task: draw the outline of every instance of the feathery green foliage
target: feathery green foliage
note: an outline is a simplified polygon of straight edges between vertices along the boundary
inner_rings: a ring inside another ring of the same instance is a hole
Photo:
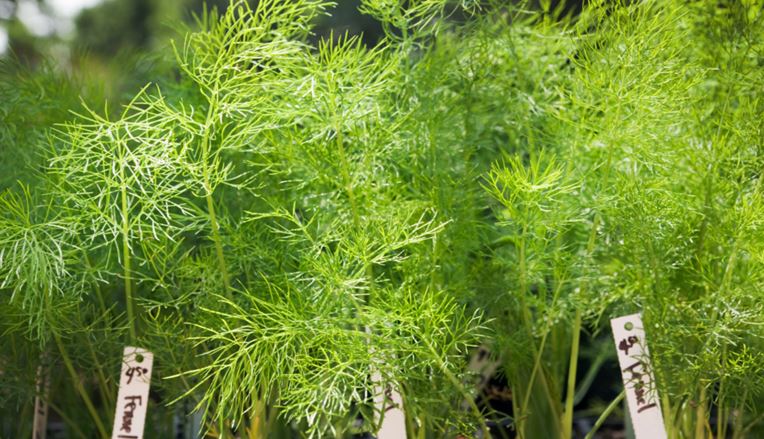
[[[375,47],[365,47],[358,36],[336,35],[314,42],[310,33],[316,18],[331,12],[332,1],[267,1],[235,1],[224,11],[207,11],[172,51],[177,77],[146,86],[117,111],[92,99],[76,105],[66,89],[41,105],[75,112],[41,119],[32,136],[18,135],[28,117],[13,106],[33,98],[36,87],[0,90],[20,96],[0,109],[9,118],[0,138],[13,153],[1,158],[19,184],[1,175],[0,216],[1,407],[27,416],[36,378],[28,366],[46,360],[54,385],[52,408],[66,421],[71,436],[105,437],[113,411],[121,345],[141,345],[156,354],[148,434],[168,436],[173,415],[194,406],[210,437],[343,437],[379,429],[383,414],[372,400],[393,389],[402,395],[410,437],[454,437],[486,429],[486,419],[511,416],[518,438],[571,438],[574,413],[603,360],[585,374],[578,370],[582,332],[601,333],[610,316],[642,311],[670,437],[710,437],[710,412],[718,413],[714,436],[742,438],[760,428],[763,381],[764,202],[762,198],[762,2],[698,1],[591,2],[574,18],[542,1],[540,11],[495,2],[362,1],[361,10],[382,22],[387,36]],[[481,412],[466,364],[471,348],[489,341],[512,390],[513,414]],[[55,83],[42,77],[43,90]]]

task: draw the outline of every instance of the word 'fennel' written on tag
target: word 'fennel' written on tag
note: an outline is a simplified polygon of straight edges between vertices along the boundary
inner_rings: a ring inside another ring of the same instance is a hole
[[[153,354],[147,350],[129,346],[124,349],[116,411],[112,435],[112,439],[142,439],[144,430],[150,385],[151,374],[153,363]]]
[[[36,387],[36,392],[33,425],[33,430],[32,439],[45,439],[47,431],[48,405],[48,400],[50,384],[49,374],[44,365],[46,356],[43,354],[43,360],[37,370]]]
[[[637,439],[663,439],[667,437],[654,378],[651,369],[649,354],[645,340],[645,334],[643,324],[639,313],[610,320],[611,324],[626,394],[627,403]]]
[[[379,411],[379,415],[383,417],[381,426],[377,434],[377,439],[403,439],[407,438],[405,419],[402,396],[388,384],[381,388],[377,388],[382,392],[375,397],[375,404]],[[376,373],[375,377],[378,381],[380,376]]]
[[[656,402],[650,402],[646,400],[647,392],[647,384],[644,380],[651,378],[645,371],[645,364],[640,359],[621,371],[624,373],[629,373],[631,377],[627,380],[632,386],[638,405],[637,411],[640,413],[645,410],[658,407]],[[635,336],[631,336],[621,340],[618,345],[618,349],[628,355],[630,350],[635,344],[639,342],[639,337]]]

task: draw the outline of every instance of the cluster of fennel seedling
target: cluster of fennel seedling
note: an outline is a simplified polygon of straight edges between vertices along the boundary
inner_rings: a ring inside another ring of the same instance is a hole
[[[48,403],[71,437],[109,437],[123,345],[141,346],[155,353],[147,436],[170,437],[174,418],[198,410],[208,437],[342,437],[378,429],[383,418],[372,398],[389,389],[402,395],[409,437],[452,437],[487,430],[487,422],[508,419],[519,438],[571,438],[575,411],[614,351],[607,329],[608,317],[642,311],[669,437],[744,437],[761,429],[764,382],[764,230],[763,169],[764,12],[761,1],[699,1],[591,2],[576,16],[541,0],[539,9],[488,2],[363,0],[360,9],[381,22],[386,35],[374,48],[347,34],[314,39],[311,25],[334,5],[324,0],[262,0],[252,7],[242,0],[198,18],[196,29],[171,46],[172,69],[120,106],[108,105],[87,83],[46,68],[33,72],[4,66],[0,212],[0,380],[1,434],[29,435],[38,364],[52,377]],[[512,390],[512,413],[495,413],[483,406],[466,365],[473,347],[488,344]],[[577,368],[585,354],[593,357],[589,371]],[[582,346],[582,333],[596,341]]]

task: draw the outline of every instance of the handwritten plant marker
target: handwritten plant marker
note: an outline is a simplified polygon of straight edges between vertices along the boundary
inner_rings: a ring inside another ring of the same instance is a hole
[[[627,401],[636,439],[666,439],[667,436],[654,377],[652,372],[648,349],[645,340],[645,333],[640,314],[634,314],[612,319],[611,324],[626,394]]]
[[[120,383],[112,435],[112,439],[142,439],[143,435],[147,410],[151,376],[153,364],[153,354],[145,349],[128,346],[124,350],[120,378]]]
[[[377,389],[374,403],[382,418],[382,423],[377,435],[377,439],[405,439],[407,436],[405,418],[405,414],[403,408],[403,401],[401,395],[388,385],[383,390],[380,385]],[[381,381],[381,377],[378,373],[374,373],[372,379],[377,382]]]
[[[33,423],[33,439],[45,439],[47,432],[48,404],[47,402],[50,384],[49,379],[49,375],[42,364],[37,368],[36,387],[36,392]]]

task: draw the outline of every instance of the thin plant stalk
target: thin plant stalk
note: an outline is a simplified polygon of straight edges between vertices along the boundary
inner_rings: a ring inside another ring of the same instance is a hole
[[[567,384],[565,406],[563,414],[564,418],[562,424],[561,439],[566,439],[572,436],[573,413],[573,409],[575,397],[575,389],[579,351],[580,339],[580,334],[582,327],[582,318],[580,309],[576,308],[572,329],[572,338],[568,368]],[[593,256],[595,248],[597,233],[601,219],[598,213],[592,223],[587,245],[587,259]],[[612,159],[612,150],[608,153],[605,169],[604,184],[608,183]],[[588,287],[588,282],[584,282],[581,291],[584,292]],[[616,111],[620,113],[620,109]]]
[[[759,423],[763,421],[764,421],[764,413],[761,413],[744,427],[740,430],[739,438],[744,438],[750,431],[755,426]],[[742,413],[741,411],[741,415],[742,417]],[[742,421],[741,424],[742,426]]]
[[[214,202],[212,196],[212,190],[209,172],[210,146],[209,136],[211,128],[214,123],[213,119],[215,110],[217,110],[217,102],[216,98],[218,93],[217,87],[212,91],[209,104],[205,127],[201,141],[201,145],[203,165],[203,187],[210,223],[211,231],[211,235],[215,248],[218,265],[223,279],[226,297],[231,297],[231,289],[230,278],[225,259]]]
[[[69,428],[79,437],[83,439],[89,439],[80,428],[77,424],[77,422],[72,419],[59,407],[51,401],[48,401],[48,406],[54,411],[58,414],[67,426]]]
[[[101,397],[107,407],[114,405],[116,398],[113,392],[112,386],[107,385],[107,381],[101,364],[97,357],[96,353],[90,340],[87,340],[86,343],[92,360],[96,368],[96,373],[98,380],[98,386]]]
[[[595,434],[604,423],[607,419],[618,406],[625,397],[625,390],[622,390],[617,396],[605,409],[600,415],[596,421],[592,428],[587,434],[584,439],[593,439]]]
[[[98,282],[96,281],[93,286],[99,307],[101,312],[104,316],[108,314],[108,309],[107,309],[103,295],[103,292]],[[85,263],[88,269],[93,269],[93,265],[87,252],[83,250],[83,255]]]
[[[63,344],[58,334],[54,332],[53,336],[70,377],[74,386],[85,404],[86,408],[94,422],[98,431],[102,438],[107,439],[109,435],[94,405],[82,383],[82,382],[76,371],[70,358],[63,346]]]
[[[130,338],[134,344],[137,340],[136,325],[132,289],[132,280],[131,253],[129,243],[129,218],[127,198],[127,188],[124,176],[124,163],[125,159],[123,155],[120,161],[121,193],[122,225],[122,251],[124,279],[125,295],[128,325]]]
[[[527,291],[527,275],[526,248],[527,222],[523,225],[519,246],[519,273],[521,318],[524,327],[527,333],[532,337],[533,333],[531,326],[531,312],[527,305],[525,298]],[[532,348],[535,360],[531,379],[528,383],[528,388],[525,395],[529,397],[535,382],[536,373],[540,368],[540,362],[546,340],[546,331],[538,348],[532,340]],[[521,438],[526,438],[525,433],[526,421],[529,410],[527,403],[530,398],[523,398],[523,405],[518,407],[520,415],[517,419],[518,423],[518,433]],[[548,381],[543,369],[538,376],[550,409],[556,411],[557,404],[556,399],[552,397]],[[559,423],[559,420],[555,416],[552,422]]]
[[[570,438],[572,434],[573,414],[573,404],[575,396],[575,391],[577,367],[579,352],[581,325],[581,312],[577,309],[575,315],[572,328],[572,332],[573,338],[571,344],[567,382],[565,406],[563,416],[561,438],[564,439]]]
[[[484,437],[490,438],[491,434],[481,413],[472,396],[466,390],[462,384],[447,367],[443,365],[432,345],[425,341],[425,343],[430,351],[438,362],[438,365],[445,376],[462,394],[465,398],[478,421]]]

